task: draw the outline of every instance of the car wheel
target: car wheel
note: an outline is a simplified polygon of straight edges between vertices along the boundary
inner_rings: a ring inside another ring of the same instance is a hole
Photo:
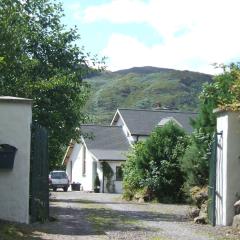
[[[67,192],[68,188],[69,187],[65,187],[63,188],[64,192]]]

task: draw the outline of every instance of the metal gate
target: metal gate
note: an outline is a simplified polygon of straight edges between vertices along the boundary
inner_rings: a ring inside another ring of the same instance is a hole
[[[46,129],[36,124],[32,124],[31,147],[31,151],[30,174],[30,204],[29,211],[31,222],[40,221],[42,222],[49,218],[49,198],[48,175],[49,171],[48,160],[48,134]]]
[[[210,223],[214,226],[216,225],[216,217],[217,219],[216,213],[216,209],[220,207],[215,205],[219,204],[219,202],[216,204],[216,197],[219,197],[219,187],[222,187],[222,183],[217,182],[217,172],[217,168],[218,170],[220,169],[219,164],[221,164],[219,160],[219,150],[222,150],[222,144],[221,140],[223,133],[224,132],[215,132],[213,138],[211,149],[212,152],[209,167],[209,186],[208,197],[209,195],[208,202],[208,219]],[[219,172],[218,173],[219,176]]]

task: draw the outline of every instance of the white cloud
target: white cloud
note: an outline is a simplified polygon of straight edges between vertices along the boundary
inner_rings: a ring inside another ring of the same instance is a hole
[[[173,39],[163,44],[160,44],[148,47],[135,38],[119,34],[113,34],[110,38],[107,46],[102,52],[103,55],[108,56],[109,59],[108,66],[111,71],[137,66],[154,66],[186,70],[191,70],[208,73],[215,73],[218,71],[212,67],[212,63],[221,63],[225,62],[234,56],[234,57],[238,57],[240,54],[239,50],[236,52],[234,47],[227,49],[222,49],[222,42],[214,44],[215,45],[209,49],[207,45],[208,43],[207,39],[197,44],[195,40],[197,40],[199,36],[192,36],[189,43],[187,36],[180,39]]]
[[[85,9],[84,16],[84,22],[93,22],[101,20],[106,20],[113,23],[128,23],[132,22],[139,23],[147,23],[155,28],[159,33],[163,34],[168,32],[172,34],[183,27],[193,28],[202,26],[211,27],[211,23],[225,25],[238,17],[238,12],[240,5],[240,0],[180,0],[149,0],[148,2],[141,0],[113,0],[109,3],[92,6]]]
[[[107,46],[102,52],[109,57],[110,61],[109,65],[111,69],[117,69],[126,68],[132,66],[149,65],[181,69],[185,69],[208,72],[214,71],[210,64],[216,62],[221,63],[225,63],[240,56],[240,34],[239,30],[240,15],[238,12],[240,8],[240,1],[238,0],[173,0],[150,0],[147,2],[139,0],[113,0],[109,3],[90,7],[85,10],[84,17],[84,22],[93,22],[101,20],[109,21],[112,23],[128,23],[132,22],[139,23],[146,23],[153,27],[161,36],[164,41],[151,47],[147,47],[140,41],[128,36],[117,34],[113,34],[110,38]],[[183,30],[187,30],[178,36],[175,34]]]

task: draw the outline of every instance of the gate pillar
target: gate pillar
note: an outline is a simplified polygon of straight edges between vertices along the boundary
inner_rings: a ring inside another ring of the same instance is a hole
[[[216,111],[217,115],[217,132],[222,134],[218,134],[217,145],[217,150],[216,173],[216,198],[215,196],[216,204],[216,225],[225,225],[223,226],[231,225],[234,215],[234,204],[240,197],[240,112],[222,111]]]
[[[0,219],[18,222],[27,223],[29,222],[29,183],[30,161],[31,126],[32,116],[32,101],[29,99],[10,97],[2,97],[0,99],[0,144],[7,144],[12,146],[16,149],[16,153],[14,157],[13,167],[9,168],[0,168]]]

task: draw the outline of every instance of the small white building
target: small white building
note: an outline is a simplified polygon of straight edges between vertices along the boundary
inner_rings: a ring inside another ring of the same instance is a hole
[[[94,181],[98,173],[101,185],[99,190],[102,192],[111,192],[122,193],[122,175],[121,166],[127,158],[127,152],[130,146],[123,132],[121,127],[115,126],[84,125],[81,126],[83,134],[86,134],[86,136],[81,138],[81,143],[76,143],[69,147],[67,155],[64,160],[66,165],[66,171],[70,179],[71,183],[81,183],[81,188],[85,191],[94,191]],[[109,190],[106,186],[108,180],[104,176],[102,166],[103,162],[107,162],[112,169],[114,174],[110,183],[111,187]]]
[[[112,180],[112,184],[111,192],[122,193],[122,185],[121,166],[126,160],[128,151],[133,144],[141,140],[145,140],[157,126],[160,127],[171,121],[175,122],[179,126],[183,128],[187,133],[191,133],[193,129],[190,123],[190,118],[195,118],[197,113],[163,110],[147,110],[125,109],[118,109],[115,114],[111,122],[110,126],[88,125],[82,125],[81,128],[84,134],[89,135],[81,138],[81,143],[73,143],[69,146],[66,154],[64,158],[64,162],[66,165],[66,170],[69,176],[71,182],[80,183],[84,191],[92,191],[94,186],[94,180],[97,173],[101,183],[101,192],[107,192],[106,183],[107,180],[104,178],[101,164],[104,162],[108,162],[114,173]]]

